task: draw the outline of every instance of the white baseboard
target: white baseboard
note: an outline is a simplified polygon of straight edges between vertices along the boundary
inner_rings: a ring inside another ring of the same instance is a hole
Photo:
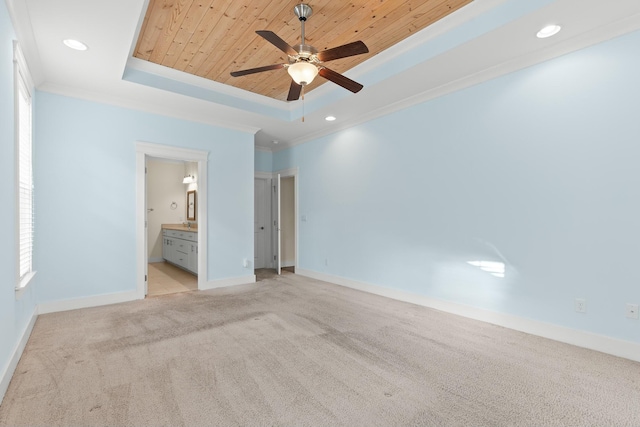
[[[486,322],[527,333],[628,359],[640,362],[640,343],[632,342],[548,323],[507,314],[495,312],[466,305],[437,299],[408,292],[366,283],[305,269],[296,269],[296,274],[378,295],[435,309],[473,319]]]
[[[230,278],[208,281],[204,285],[204,286],[199,288],[199,290],[207,290],[226,287],[254,283],[256,282],[256,275],[248,275],[246,276],[241,276]]]
[[[43,314],[85,308],[101,306],[125,302],[141,299],[137,291],[126,291],[128,292],[123,292],[79,298],[42,303],[38,305],[38,310],[39,314]]]
[[[148,258],[148,263],[156,263],[163,262],[164,260],[164,258],[160,257],[155,257],[151,258],[152,257]]]
[[[16,368],[28,341],[38,316],[38,307],[35,307],[31,317],[14,349],[10,359],[7,364],[0,373],[0,404],[1,404]]]
[[[281,267],[294,267],[295,265],[295,261],[293,260],[289,261],[284,261],[281,263]]]

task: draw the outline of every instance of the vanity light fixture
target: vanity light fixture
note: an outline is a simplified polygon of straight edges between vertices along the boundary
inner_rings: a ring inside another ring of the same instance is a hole
[[[335,121],[336,119],[336,117],[334,116],[328,115],[330,116],[325,117],[325,120],[328,121]]]
[[[66,46],[72,49],[80,51],[85,51],[89,48],[88,47],[87,45],[77,40],[73,39],[66,39],[62,41]]]
[[[538,31],[537,36],[539,38],[547,38],[553,36],[558,33],[561,29],[561,25],[551,24],[553,25],[548,25]]]
[[[186,175],[183,180],[183,184],[189,184],[196,183],[196,179],[195,176],[191,175]]]

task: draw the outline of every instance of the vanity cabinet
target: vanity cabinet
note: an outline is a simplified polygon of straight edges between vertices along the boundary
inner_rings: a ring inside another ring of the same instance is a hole
[[[198,255],[197,232],[193,231],[183,231],[163,229],[163,258],[167,261],[192,273],[197,274],[198,268]]]

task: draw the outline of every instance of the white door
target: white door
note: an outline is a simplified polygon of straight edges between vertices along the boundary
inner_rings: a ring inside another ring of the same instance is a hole
[[[280,275],[282,263],[281,262],[282,247],[281,224],[281,194],[280,196],[281,191],[280,187],[281,183],[281,178],[280,174],[277,174],[275,186],[276,198],[276,225],[277,254],[276,255],[277,267],[276,265],[277,274]]]
[[[147,208],[147,178],[146,155],[145,157],[144,192],[144,250],[145,255],[147,258],[144,264],[144,292],[145,298],[148,294],[148,215],[150,211],[154,210]]]
[[[267,179],[255,178],[254,181],[254,268],[258,269],[267,267],[268,231],[268,211],[267,207],[269,183]]]

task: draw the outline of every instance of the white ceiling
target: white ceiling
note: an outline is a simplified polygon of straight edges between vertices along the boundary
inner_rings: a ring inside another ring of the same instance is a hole
[[[335,85],[324,85],[307,95],[304,102],[305,122],[301,121],[302,101],[289,103],[275,100],[136,59],[131,56],[148,0],[6,0],[37,87],[41,90],[227,127],[256,132],[256,147],[269,150],[281,149],[304,142],[379,116],[635,30],[640,29],[640,0],[477,0],[390,49],[344,74],[366,86],[359,94],[353,94]],[[548,23],[560,23],[564,28],[557,36],[547,39],[537,39],[534,34]],[[62,44],[65,38],[75,38],[87,44],[90,49],[84,52],[73,51]],[[339,120],[326,123],[324,116],[335,115]]]

